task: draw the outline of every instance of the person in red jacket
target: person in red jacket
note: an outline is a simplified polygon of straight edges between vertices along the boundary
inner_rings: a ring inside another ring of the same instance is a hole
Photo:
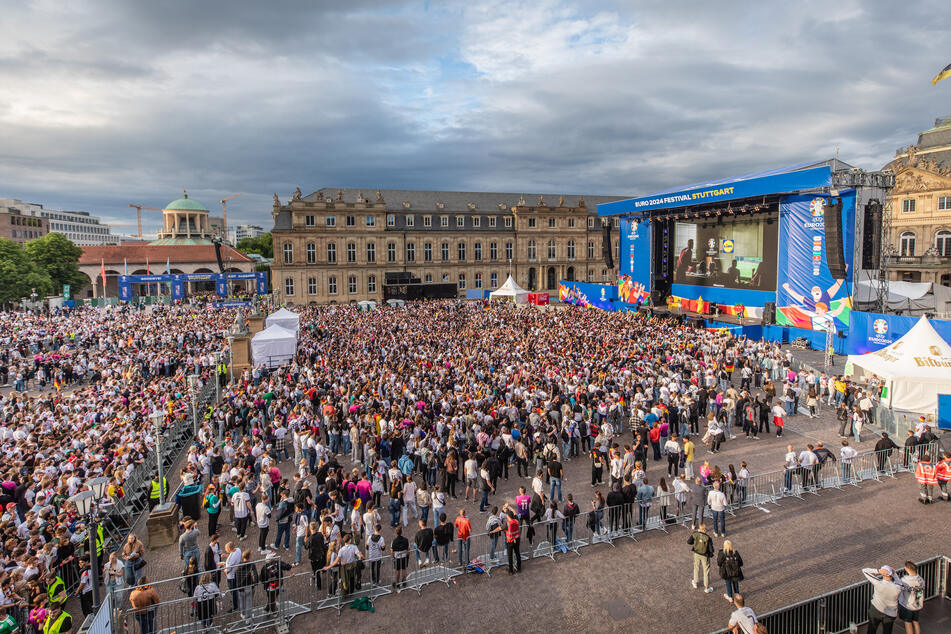
[[[945,451],[943,455],[943,460],[936,465],[936,475],[940,491],[941,498],[947,501],[951,501],[949,497],[948,482],[951,481],[951,452]]]
[[[919,501],[923,504],[929,504],[933,502],[933,495],[934,487],[938,484],[936,467],[931,462],[930,455],[926,454],[921,457],[916,468],[916,478],[920,486],[920,494]]]

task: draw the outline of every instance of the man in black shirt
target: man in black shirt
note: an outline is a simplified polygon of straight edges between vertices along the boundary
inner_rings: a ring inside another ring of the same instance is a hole
[[[395,578],[393,584],[394,588],[401,586],[406,579],[407,571],[409,542],[402,534],[402,526],[397,526],[395,530],[396,534],[391,544],[395,571]]]
[[[453,539],[453,525],[447,522],[447,517],[445,513],[441,513],[439,518],[440,524],[434,530],[434,534],[436,546],[434,549],[434,562],[440,562],[439,551],[440,546],[443,550],[443,557],[448,563],[449,559],[449,545]]]
[[[434,533],[433,529],[429,528],[421,518],[418,523],[420,529],[417,533],[414,540],[416,552],[417,566],[424,566],[430,564],[429,552],[433,547]],[[438,555],[434,557],[438,563]]]

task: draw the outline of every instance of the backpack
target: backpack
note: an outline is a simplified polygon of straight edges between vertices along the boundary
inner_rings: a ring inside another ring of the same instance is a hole
[[[710,542],[710,538],[706,533],[698,532],[693,535],[694,544],[693,542],[693,552],[703,556],[707,556]]]
[[[731,553],[724,558],[724,570],[729,578],[735,578],[740,576],[740,568],[735,554]]]

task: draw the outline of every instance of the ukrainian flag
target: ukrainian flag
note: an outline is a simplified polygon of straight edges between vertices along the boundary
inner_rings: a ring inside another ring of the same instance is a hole
[[[934,86],[940,81],[946,78],[951,77],[951,63],[941,70],[935,77],[932,82]]]

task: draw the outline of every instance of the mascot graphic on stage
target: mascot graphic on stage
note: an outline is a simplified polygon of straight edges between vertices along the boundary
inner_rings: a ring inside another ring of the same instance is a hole
[[[781,287],[800,305],[786,306],[779,308],[782,315],[794,326],[816,330],[827,330],[829,319],[836,319],[847,324],[848,313],[843,314],[850,306],[850,301],[848,297],[836,300],[832,299],[844,283],[845,279],[838,279],[825,292],[818,286],[813,286],[808,296],[800,294],[793,290],[789,283],[784,283]]]

